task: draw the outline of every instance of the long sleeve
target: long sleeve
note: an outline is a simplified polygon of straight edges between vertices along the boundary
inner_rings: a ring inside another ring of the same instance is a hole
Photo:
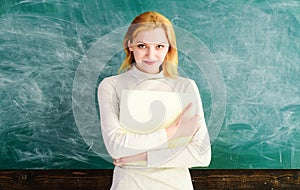
[[[209,139],[206,128],[202,126],[197,132],[193,138],[191,142],[184,146],[180,147],[163,149],[153,150],[148,151],[148,156],[147,167],[196,167],[198,166],[205,167],[209,165],[211,160],[211,151]]]
[[[197,87],[194,81],[191,81],[188,91],[194,94],[197,99],[197,113],[200,117],[199,121],[200,127],[189,143],[184,146],[172,148],[166,148],[162,149],[150,150],[147,153],[148,160],[147,163],[147,167],[193,167],[200,166],[205,167],[209,165],[211,160],[211,148],[209,136],[204,117],[200,95]]]
[[[99,84],[98,91],[98,99],[100,111],[101,127],[102,134],[105,145],[110,156],[115,159],[136,154],[150,150],[155,149],[168,148],[166,131],[163,128],[154,132],[145,134],[129,134],[123,133],[122,128],[119,122],[119,98],[117,95],[117,89],[115,81],[114,83],[114,78],[110,77],[111,78],[106,78]]]

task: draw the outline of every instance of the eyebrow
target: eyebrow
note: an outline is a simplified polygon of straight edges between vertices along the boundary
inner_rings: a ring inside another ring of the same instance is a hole
[[[136,42],[136,44],[140,43],[147,44],[158,44],[169,45],[169,43],[163,42],[147,42],[140,41]]]

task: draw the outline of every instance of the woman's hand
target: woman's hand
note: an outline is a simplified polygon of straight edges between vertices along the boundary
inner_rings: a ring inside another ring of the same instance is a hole
[[[127,164],[127,163],[139,161],[147,161],[147,152],[143,152],[145,153],[142,153],[130,156],[119,158],[121,159],[115,159],[113,163],[114,163],[115,166],[122,166]]]
[[[198,115],[190,116],[189,117],[188,112],[191,110],[192,104],[191,102],[182,112],[179,116],[177,120],[170,126],[167,128],[166,129],[167,136],[168,140],[175,138],[187,136],[193,136],[199,128],[200,127],[198,123],[199,117]]]

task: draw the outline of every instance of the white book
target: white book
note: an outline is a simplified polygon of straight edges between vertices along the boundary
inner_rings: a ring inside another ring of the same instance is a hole
[[[193,115],[196,113],[197,106],[196,101],[196,97],[191,94],[181,94],[174,92],[157,91],[141,90],[122,90],[121,94],[120,105],[120,111],[119,120],[122,127],[124,133],[149,133],[159,129],[164,128],[169,126],[177,119],[179,115],[182,111],[188,104],[192,102],[193,104],[192,108],[189,113],[191,117]],[[174,139],[168,142],[168,147],[171,148],[183,146],[190,142],[192,136],[187,136]],[[126,167],[146,167],[146,161],[136,161],[134,162],[126,163]]]
[[[192,116],[196,113],[197,106],[196,101],[196,97],[191,94],[184,93],[182,94],[175,92],[156,91],[142,90],[122,90],[121,94],[120,107],[120,113],[119,117],[120,123],[124,129],[125,132],[130,133],[147,133],[152,132],[158,129],[164,128],[169,126],[177,119],[179,115],[182,111],[189,103],[194,103],[189,114]]]

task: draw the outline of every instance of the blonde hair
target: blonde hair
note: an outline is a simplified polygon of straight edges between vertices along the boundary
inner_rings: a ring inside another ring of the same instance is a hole
[[[119,73],[124,72],[131,68],[133,63],[135,62],[133,54],[129,49],[128,45],[128,41],[133,41],[133,39],[137,34],[139,32],[154,29],[159,27],[163,28],[168,39],[169,43],[169,49],[162,65],[163,72],[164,76],[173,78],[178,76],[178,54],[176,44],[176,39],[174,30],[171,21],[164,16],[159,13],[155,12],[146,12],[139,15],[134,19],[129,27],[127,32],[124,38],[123,45],[126,56],[121,66],[120,65]]]

